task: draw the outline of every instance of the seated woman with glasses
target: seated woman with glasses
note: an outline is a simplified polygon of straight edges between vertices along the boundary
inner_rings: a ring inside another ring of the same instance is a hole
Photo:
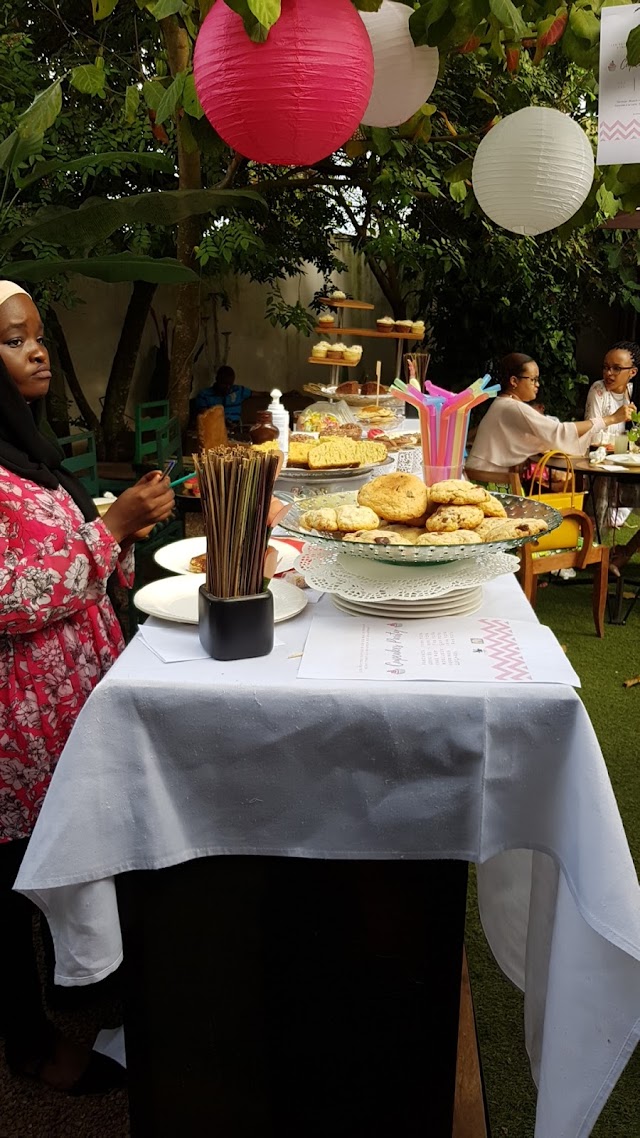
[[[587,397],[585,414],[589,417],[610,415],[625,404],[637,403],[640,396],[640,377],[638,373],[640,366],[640,348],[635,342],[621,341],[612,346],[605,356],[602,369],[602,379],[598,380],[590,387]],[[625,422],[619,422],[609,428],[611,434],[622,434],[625,430]]]
[[[561,422],[556,418],[541,413],[533,404],[538,398],[540,381],[538,365],[529,355],[515,352],[506,356],[499,365],[498,376],[501,392],[493,401],[479,426],[467,461],[470,468],[491,472],[520,467],[530,456],[553,449],[576,455],[585,453],[592,440],[609,426],[625,422],[634,408],[626,399],[614,412],[594,415],[581,422]]]
[[[640,347],[635,342],[621,341],[613,345],[604,358],[601,380],[597,380],[589,389],[586,406],[586,415],[606,415],[624,405],[632,404],[637,406],[640,395]],[[616,505],[612,506],[609,500],[612,486],[599,479],[595,489],[595,506],[601,524],[616,528],[624,524],[634,508],[640,508],[640,487],[636,485],[618,484]],[[610,562],[611,571],[616,576],[640,547],[640,530],[624,545],[614,547]],[[625,422],[619,422],[608,429],[610,434],[622,434],[625,430]]]

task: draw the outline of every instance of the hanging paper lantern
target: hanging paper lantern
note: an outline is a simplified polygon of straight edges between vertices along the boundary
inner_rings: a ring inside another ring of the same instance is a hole
[[[495,223],[517,234],[534,235],[559,227],[574,215],[588,196],[594,176],[594,159],[591,144],[581,127],[566,114],[551,108],[527,107],[506,117],[489,132],[479,145],[473,164],[472,179],[474,192],[482,209]]]
[[[437,49],[424,46],[415,47],[408,27],[412,9],[394,0],[384,0],[378,12],[360,12],[371,41],[374,61],[374,78],[372,94],[362,120],[365,125],[376,127],[396,126],[408,120],[429,98],[438,77],[439,57]]]
[[[329,155],[345,143],[359,125],[370,96],[373,80],[373,55],[370,41],[358,12],[349,0],[282,0],[281,17],[271,29],[265,43],[251,42],[240,17],[221,0],[217,0],[205,19],[197,39],[194,56],[194,77],[198,96],[209,121],[227,144],[244,156],[257,162],[278,165],[309,165]]]

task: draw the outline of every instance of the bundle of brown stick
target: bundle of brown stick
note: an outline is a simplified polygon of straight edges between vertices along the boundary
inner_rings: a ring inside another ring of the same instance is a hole
[[[268,514],[278,467],[278,454],[251,450],[244,447],[224,447],[220,446],[193,456],[199,480],[207,547],[206,572],[206,589],[213,597],[226,598],[256,595],[264,590],[264,566],[269,534]]]

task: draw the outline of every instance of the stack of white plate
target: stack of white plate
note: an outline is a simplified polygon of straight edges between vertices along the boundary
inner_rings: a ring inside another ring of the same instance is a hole
[[[361,599],[356,600],[332,593],[333,604],[342,611],[357,616],[373,616],[388,619],[432,619],[445,617],[470,615],[481,607],[483,596],[482,585],[450,592],[443,595],[430,598],[405,599],[401,600],[396,599],[368,601]]]

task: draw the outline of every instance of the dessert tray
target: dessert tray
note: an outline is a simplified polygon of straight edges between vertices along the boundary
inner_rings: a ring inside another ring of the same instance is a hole
[[[490,555],[497,553],[507,553],[528,542],[536,541],[537,537],[521,537],[514,539],[479,544],[459,545],[384,545],[355,542],[343,543],[340,535],[307,530],[300,525],[300,518],[310,509],[331,508],[357,504],[357,494],[353,492],[334,493],[296,501],[281,523],[281,528],[294,536],[305,539],[307,543],[320,546],[328,551],[330,556],[335,558],[341,551],[351,558],[359,558],[398,565],[422,565],[463,561],[467,560],[484,561]],[[540,519],[547,523],[545,534],[557,528],[562,523],[562,515],[556,510],[536,500],[507,494],[493,494],[503,502],[508,517],[516,519]]]
[[[284,467],[278,476],[278,481],[291,482],[326,482],[344,478],[359,477],[369,474],[375,470],[382,472],[391,468],[393,460],[388,456],[383,462],[366,464],[356,467],[335,467],[311,470],[305,467]]]
[[[306,393],[333,400],[341,400],[349,406],[360,407],[370,406],[376,403],[383,405],[397,402],[396,396],[383,391],[376,400],[376,393],[367,395],[338,393],[336,386],[328,386],[317,384],[306,384],[303,389]],[[338,367],[340,364],[339,360],[318,361],[321,362],[335,363]]]
[[[369,607],[369,602],[393,604],[393,614],[397,613],[397,602],[407,602],[410,606],[446,596],[450,601],[453,594],[460,592],[467,594],[466,600],[471,601],[470,591],[474,592],[483,584],[500,576],[515,572],[519,566],[519,559],[512,554],[497,552],[477,556],[478,546],[458,547],[476,550],[476,555],[460,561],[437,565],[397,566],[371,561],[338,550],[334,541],[334,549],[307,543],[296,562],[296,569],[303,575],[308,586],[318,591],[331,593],[339,600],[358,603]]]

